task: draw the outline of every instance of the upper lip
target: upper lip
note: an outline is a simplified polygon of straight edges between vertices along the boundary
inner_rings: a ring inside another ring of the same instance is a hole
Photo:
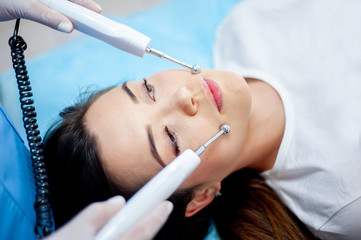
[[[219,86],[215,81],[207,79],[206,79],[202,82],[204,83],[203,85],[206,91],[206,95],[208,100],[216,107],[219,112],[221,112],[223,102],[222,93],[222,92]]]

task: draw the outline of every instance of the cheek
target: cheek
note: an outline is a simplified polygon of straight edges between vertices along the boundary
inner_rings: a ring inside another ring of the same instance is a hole
[[[213,156],[209,154],[209,155],[202,154],[201,157],[201,163],[182,185],[182,186],[186,187],[198,185],[198,184],[202,184],[216,180],[224,179],[223,178],[223,177],[225,170],[225,165],[220,158],[216,158]]]

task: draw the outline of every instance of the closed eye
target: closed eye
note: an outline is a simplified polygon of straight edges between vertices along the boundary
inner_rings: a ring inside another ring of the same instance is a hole
[[[144,84],[143,84],[148,94],[151,99],[151,100],[155,102],[156,101],[154,91],[155,93],[154,87],[152,85],[148,84],[147,80],[144,77],[143,82],[144,80]]]
[[[178,140],[177,136],[174,131],[170,129],[166,126],[165,125],[165,130],[172,143],[174,147],[174,152],[177,157],[180,153],[180,149],[178,144]]]

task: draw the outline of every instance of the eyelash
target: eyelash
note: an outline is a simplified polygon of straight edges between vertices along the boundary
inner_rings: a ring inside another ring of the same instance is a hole
[[[154,87],[152,85],[148,84],[147,80],[144,78],[143,81],[144,81],[144,85],[146,89],[146,92],[147,90],[149,96],[152,100],[153,101],[155,102],[156,100],[155,101],[154,91]]]
[[[180,152],[180,149],[178,143],[178,139],[175,133],[166,126],[165,125],[165,130],[172,143],[174,147],[176,156],[178,156]]]

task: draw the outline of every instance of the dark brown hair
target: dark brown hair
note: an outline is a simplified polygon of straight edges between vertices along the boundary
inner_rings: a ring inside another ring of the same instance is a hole
[[[217,228],[222,239],[233,240],[239,239],[248,240],[269,240],[274,239],[281,240],[292,239],[303,240],[315,238],[298,218],[291,212],[274,191],[266,183],[264,178],[256,171],[249,169],[243,169],[227,177],[222,183],[221,196],[214,201],[213,206],[214,218]]]
[[[113,195],[112,183],[108,180],[100,163],[99,159],[97,146],[95,138],[89,134],[84,124],[84,115],[93,102],[101,95],[110,89],[106,89],[97,93],[83,94],[78,103],[63,110],[60,114],[60,119],[49,129],[44,138],[44,155],[49,176],[50,194],[50,200],[52,205],[56,228],[62,225],[80,210],[92,202],[104,200]]]

